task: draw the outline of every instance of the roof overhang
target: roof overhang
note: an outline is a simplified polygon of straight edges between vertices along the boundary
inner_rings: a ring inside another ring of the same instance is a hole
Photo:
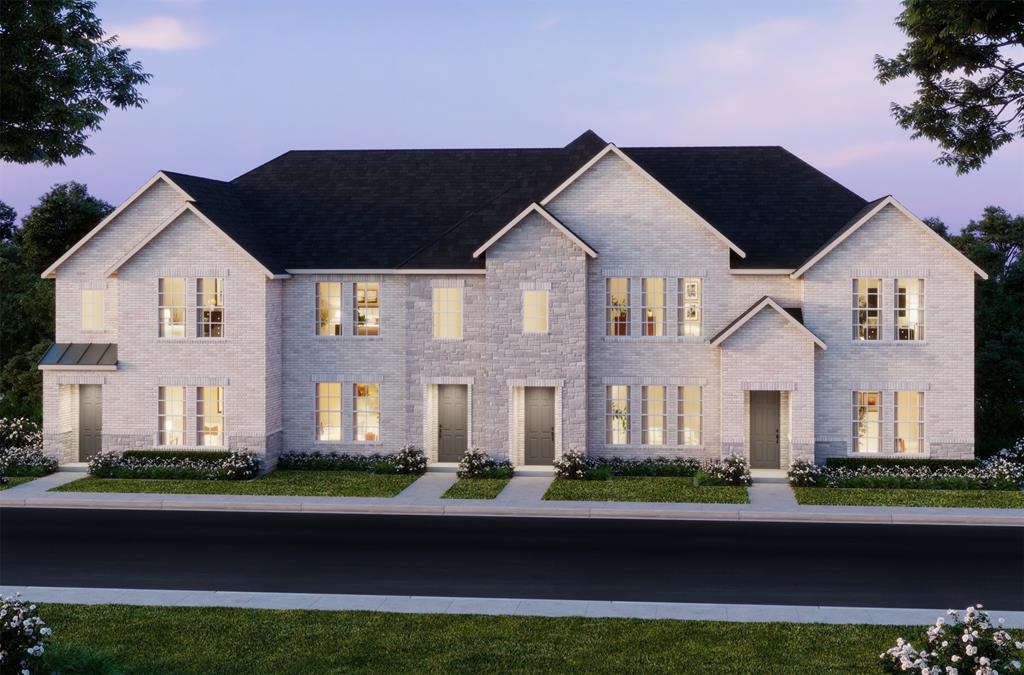
[[[714,236],[743,259],[747,254],[737,245],[730,240],[693,209],[613,144],[609,144],[553,191],[540,201],[540,206],[546,206],[560,194],[607,155],[613,154],[650,181],[672,200],[679,204]]]
[[[528,216],[535,212],[568,238],[591,258],[597,258],[597,252],[567,227],[551,214],[541,205],[535,202],[522,211],[518,216],[511,221],[473,253],[473,258],[477,258],[498,241]]]
[[[791,274],[791,278],[796,279],[800,277],[842,243],[887,206],[893,206],[912,222],[920,226],[934,239],[947,247],[955,253],[982,279],[988,279],[988,274],[920,219],[911,212],[893,197],[889,195],[879,200],[877,204],[858,219],[851,223],[836,237],[825,245],[814,254],[800,267]]]
[[[741,314],[710,340],[710,345],[719,346],[763,310],[767,308],[774,310],[788,322],[802,332],[818,346],[823,350],[827,350],[826,344],[785,309],[768,296],[764,296],[747,310]]]
[[[117,357],[118,351],[116,343],[54,343],[47,350],[39,361],[37,367],[40,370],[112,371],[117,370]]]

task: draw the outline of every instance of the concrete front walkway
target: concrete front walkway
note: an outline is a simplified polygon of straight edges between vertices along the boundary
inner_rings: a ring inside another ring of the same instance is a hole
[[[23,598],[36,603],[108,604],[189,607],[237,607],[255,609],[297,609],[335,611],[371,611],[409,613],[609,618],[730,621],[735,622],[781,622],[834,624],[925,625],[946,614],[946,609],[924,609],[782,605],[714,604],[461,597],[404,596],[169,590],[0,586],[0,595],[9,596],[20,593]],[[993,618],[1004,618],[1006,628],[1024,628],[1024,611],[987,610]]]
[[[51,488],[82,478],[82,472],[62,471],[0,492],[0,506],[23,507],[262,511],[426,515],[660,519],[907,524],[1024,526],[1024,509],[997,509],[798,505],[788,485],[774,476],[758,478],[749,492],[751,504],[641,503],[629,502],[545,501],[541,498],[554,478],[550,476],[516,476],[495,500],[463,500],[441,499],[441,495],[457,480],[453,473],[431,472],[424,475],[394,498],[102,493],[48,492]]]

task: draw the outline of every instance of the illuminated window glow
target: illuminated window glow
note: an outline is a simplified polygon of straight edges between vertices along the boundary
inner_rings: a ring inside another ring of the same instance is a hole
[[[315,425],[316,441],[342,441],[342,383],[320,382],[315,385]]]
[[[523,333],[547,333],[549,329],[549,295],[547,290],[526,290],[522,292],[523,302]]]
[[[433,337],[438,338],[461,338],[463,329],[463,288],[433,288]]]
[[[219,338],[224,337],[224,280],[220,278],[200,278],[196,279],[197,287],[197,337],[204,338]]]
[[[91,331],[100,331],[104,330],[104,291],[97,289],[86,289],[82,291],[82,330]]]
[[[317,282],[316,287],[316,334],[322,336],[340,336],[342,332],[342,315],[341,282]]]
[[[158,390],[158,444],[162,446],[181,446],[185,444],[185,388],[181,386],[160,386]]]
[[[630,387],[626,385],[609,385],[606,390],[607,407],[606,412],[606,442],[611,445],[627,445],[630,441],[630,405],[629,401]]]
[[[679,299],[679,336],[698,337],[702,335],[702,280],[698,278],[680,278],[679,283],[678,295]]]
[[[695,385],[687,385],[678,387],[678,399],[677,424],[678,444],[686,446],[697,446],[701,445],[702,425],[702,387]]]
[[[376,282],[357,282],[354,286],[353,302],[354,306],[354,334],[358,336],[378,336],[380,332],[380,284]]]
[[[380,441],[380,385],[368,383],[354,383],[353,388],[353,437],[355,441]]]
[[[219,386],[205,386],[197,388],[197,444],[201,446],[224,446],[224,388]]]
[[[666,408],[665,403],[666,387],[658,385],[644,385],[642,389],[642,409],[641,413],[642,429],[642,443],[646,445],[665,445],[666,420]]]
[[[878,453],[881,449],[881,392],[875,391],[854,391],[853,396],[853,452]]]
[[[159,337],[172,338],[184,338],[186,325],[186,302],[185,279],[181,277],[173,277],[169,278],[159,278],[158,286]]]

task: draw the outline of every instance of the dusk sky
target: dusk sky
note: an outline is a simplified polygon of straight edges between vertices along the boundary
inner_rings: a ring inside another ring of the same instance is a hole
[[[96,154],[53,167],[0,164],[0,197],[23,215],[53,183],[70,180],[86,183],[94,194],[117,205],[161,168],[228,180],[290,149],[562,146],[589,127],[616,145],[782,145],[868,199],[891,193],[921,217],[938,216],[956,230],[992,203],[1024,214],[1024,144],[1017,142],[999,151],[982,170],[963,177],[933,162],[939,150],[927,140],[913,141],[889,116],[889,101],[911,101],[912,81],[882,87],[874,79],[873,54],[895,55],[906,39],[892,24],[901,7],[896,0],[853,1],[601,3],[585,2],[377,2],[180,0],[119,2],[99,0],[97,10],[107,28],[154,77],[141,93],[150,101],[141,110],[113,111],[89,143]]]

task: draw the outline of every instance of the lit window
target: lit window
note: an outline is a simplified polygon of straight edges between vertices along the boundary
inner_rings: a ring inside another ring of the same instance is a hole
[[[201,446],[224,446],[224,387],[214,386],[197,387],[197,443]]]
[[[917,341],[924,340],[924,279],[912,278],[901,278],[895,280],[894,318],[895,330],[895,339],[902,341]]]
[[[547,333],[549,329],[549,310],[548,303],[549,299],[547,290],[524,290],[523,295],[523,333]]]
[[[315,413],[316,441],[341,441],[342,426],[342,387],[341,383],[320,382],[315,385],[316,392]]]
[[[185,388],[181,386],[160,386],[158,390],[158,425],[159,435],[158,444],[162,446],[180,446],[185,444]]]
[[[852,295],[853,340],[881,340],[881,279],[873,278],[853,278]]]
[[[353,432],[355,441],[376,441],[380,439],[380,407],[379,384],[355,383],[353,387]]]
[[[629,386],[625,385],[612,385],[607,387],[606,393],[607,401],[606,417],[607,443],[611,445],[627,445],[630,441],[630,421]]]
[[[665,278],[642,278],[643,321],[642,332],[643,336],[665,336],[666,294]]]
[[[665,445],[666,410],[665,403],[665,394],[666,388],[662,386],[642,386],[642,443],[648,445]]]
[[[380,334],[380,284],[375,282],[359,282],[354,285],[354,334],[358,336],[376,336]]]
[[[697,446],[701,445],[702,421],[702,388],[697,385],[679,386],[678,393],[678,413],[677,422],[678,444],[688,446]]]
[[[91,331],[100,331],[104,330],[104,291],[95,289],[87,289],[82,291],[82,330]]]
[[[854,452],[863,452],[876,453],[880,451],[881,445],[880,431],[881,427],[881,393],[873,391],[866,392],[857,391],[853,393],[853,446]]]
[[[463,325],[463,288],[433,288],[433,334],[435,338],[462,338]]]
[[[185,338],[186,307],[185,279],[179,277],[159,278],[158,283],[159,330],[159,337]]]
[[[197,278],[197,337],[204,338],[217,338],[224,337],[224,299],[223,286],[224,282],[222,278]]]
[[[342,332],[342,315],[341,282],[317,282],[316,289],[317,336],[340,336]]]
[[[628,336],[630,332],[630,278],[607,278],[606,285],[606,296],[607,318],[606,334],[610,336]]]
[[[684,336],[698,337],[702,335],[702,280],[698,278],[680,278],[679,283],[678,295],[679,299],[679,335]]]
[[[924,392],[910,391],[896,391],[894,402],[894,446],[895,453],[924,453]]]

